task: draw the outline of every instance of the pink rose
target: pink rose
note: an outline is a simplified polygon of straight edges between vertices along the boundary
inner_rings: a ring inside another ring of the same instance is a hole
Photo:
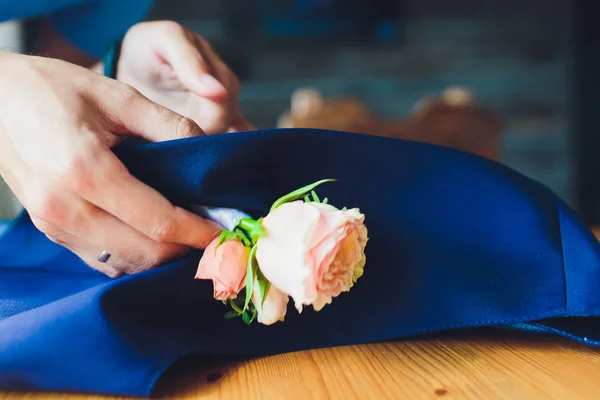
[[[293,298],[296,307],[301,313],[303,305],[312,305],[317,312],[342,292],[348,291],[362,274],[366,259],[364,251],[367,241],[367,230],[364,224],[364,216],[358,209],[340,210],[331,205],[312,202],[294,201],[280,206],[264,218],[262,223],[267,235],[258,240],[257,245],[256,257],[262,272],[272,285]]]
[[[217,245],[219,238],[215,238],[205,250],[203,255],[199,263],[195,279],[201,279],[212,280],[214,287],[214,298],[223,301],[236,298],[237,295],[245,285],[245,281],[249,251],[242,243],[236,240],[230,240],[223,242],[218,248]]]
[[[263,303],[261,304],[260,290],[258,286],[258,281],[255,280],[252,296],[252,301],[257,311],[257,321],[262,324],[267,325],[271,325],[278,321],[283,321],[286,314],[289,299],[288,295],[282,292],[271,284],[271,286]]]

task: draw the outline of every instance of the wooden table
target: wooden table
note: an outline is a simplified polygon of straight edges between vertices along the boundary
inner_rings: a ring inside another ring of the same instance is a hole
[[[282,399],[289,400],[326,399],[341,400],[360,399],[466,399],[489,400],[552,399],[563,400],[600,398],[600,351],[556,337],[509,333],[492,330],[476,330],[467,332],[457,332],[398,342],[307,351],[246,361],[211,361],[190,358],[177,363],[164,377],[158,385],[156,395],[161,398],[243,400]],[[0,399],[101,399],[106,397],[62,394],[7,392],[0,392]],[[594,232],[600,237],[600,228]]]

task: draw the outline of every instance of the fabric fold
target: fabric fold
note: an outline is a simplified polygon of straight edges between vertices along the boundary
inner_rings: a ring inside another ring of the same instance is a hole
[[[192,279],[202,251],[196,251],[178,262],[136,275],[111,280],[87,268],[73,254],[48,242],[25,217],[0,239],[0,298],[0,388],[82,391],[119,395],[145,396],[160,372],[175,359],[189,354],[256,356],[325,347],[378,342],[453,329],[491,326],[563,335],[594,346],[598,343],[585,338],[600,334],[596,318],[600,311],[598,242],[571,210],[547,188],[498,163],[456,150],[420,143],[319,130],[291,129],[218,135],[121,148],[115,151],[132,173],[176,203],[196,210],[195,205],[238,210],[257,218],[266,214],[272,202],[281,195],[322,178],[336,178],[337,182],[325,185],[318,192],[336,205],[361,208],[370,232],[365,273],[354,288],[317,313],[307,308],[301,315],[290,311],[284,323],[267,326],[223,319],[227,307],[213,299],[211,283]]]

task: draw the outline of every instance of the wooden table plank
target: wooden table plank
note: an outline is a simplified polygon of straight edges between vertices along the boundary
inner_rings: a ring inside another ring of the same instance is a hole
[[[199,358],[192,358],[178,362],[160,382],[156,395],[162,398],[225,400],[282,399],[401,399],[405,398],[432,399],[561,399],[595,399],[600,393],[600,351],[559,338],[538,335],[494,334],[467,336],[462,332],[443,337],[427,338],[369,345],[332,348],[286,354],[247,361],[227,362],[206,367]],[[51,400],[102,399],[107,397],[41,393],[0,392],[1,399],[47,399]]]
[[[391,343],[323,349],[264,358],[246,362],[232,363],[211,369],[199,369],[193,372],[193,360],[174,368],[161,384],[157,394],[170,398],[230,400],[245,399],[364,399],[442,398],[447,399],[594,399],[600,390],[600,351],[554,337],[509,335],[504,337],[490,336],[465,338],[461,335],[454,338],[417,339]],[[186,371],[177,380],[178,371]]]

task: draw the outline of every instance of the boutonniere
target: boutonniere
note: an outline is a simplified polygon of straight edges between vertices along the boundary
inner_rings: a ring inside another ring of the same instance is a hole
[[[267,325],[284,320],[290,296],[294,302],[296,308],[300,314],[304,306],[312,305],[317,312],[343,292],[348,292],[362,275],[366,261],[365,248],[368,240],[367,229],[364,224],[365,216],[357,209],[337,208],[329,203],[327,198],[321,200],[315,191],[317,186],[333,180],[326,179],[301,188],[281,197],[274,202],[268,214],[260,219],[242,218],[233,230],[226,230],[206,248],[199,264],[195,278],[213,280],[214,298],[228,304],[232,309],[224,315],[229,319],[239,317],[248,324],[254,321]]]

